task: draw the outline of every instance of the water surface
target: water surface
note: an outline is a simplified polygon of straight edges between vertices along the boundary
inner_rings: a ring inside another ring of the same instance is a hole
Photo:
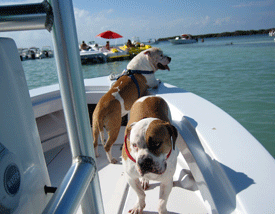
[[[173,59],[169,66],[172,71],[157,71],[156,76],[163,81],[192,92],[208,100],[221,108],[233,117],[239,122],[256,138],[260,141],[271,154],[275,157],[275,45],[274,38],[262,35],[260,36],[249,36],[205,39],[204,43],[199,42],[195,44],[181,45],[173,45],[168,42],[162,42],[155,46],[160,48]],[[42,86],[54,84],[58,82],[55,63],[54,59],[36,60],[24,61],[23,64],[29,88],[32,89]],[[83,65],[82,70],[84,78],[89,78],[108,75],[112,73],[121,73],[126,67],[129,61],[119,61],[110,63],[91,65]]]

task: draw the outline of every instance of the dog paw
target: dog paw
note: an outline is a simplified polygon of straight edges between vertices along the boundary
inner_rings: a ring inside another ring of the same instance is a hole
[[[97,157],[99,157],[98,148],[96,146],[95,151],[95,157],[99,158]]]
[[[166,205],[165,207],[163,206],[159,206],[158,211],[159,214],[167,214],[168,212],[166,208]]]
[[[134,208],[128,211],[128,213],[133,214],[142,214],[143,212],[143,210],[145,206],[145,203],[144,206],[139,205],[141,204],[136,204]]]
[[[141,181],[141,185],[144,190],[147,190],[149,187],[149,180],[148,179],[142,178]]]
[[[112,158],[111,162],[110,160],[110,163],[115,164],[118,162],[115,158]]]

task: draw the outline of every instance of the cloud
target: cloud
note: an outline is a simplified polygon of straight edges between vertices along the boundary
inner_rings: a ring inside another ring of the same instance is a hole
[[[201,20],[201,24],[205,26],[206,25],[210,23],[210,18],[207,14],[207,16]]]
[[[97,12],[92,13],[84,9],[74,8],[75,14],[76,25],[78,34],[78,40],[81,41],[83,40],[88,41],[95,41],[101,44],[105,44],[106,40],[99,38],[95,36],[104,31],[109,30],[115,31],[123,36],[123,38],[112,41],[111,43],[121,43],[125,42],[135,36],[140,37],[141,41],[146,38],[157,37],[155,30],[159,28],[159,25],[163,25],[163,23],[160,24],[160,21],[154,17],[142,16],[136,17],[126,17],[122,14],[113,9],[108,9]]]
[[[250,2],[237,5],[234,5],[231,7],[236,8],[252,7],[264,7],[269,6],[273,4],[274,0],[267,0],[263,1],[250,1]]]
[[[97,35],[102,32],[107,30],[118,31],[118,33],[121,33],[122,28],[122,24],[127,21],[119,17],[114,15],[112,15],[116,12],[112,9],[103,10],[92,14],[92,13],[84,9],[82,9],[74,8],[75,18],[77,31],[78,35],[78,39],[82,41],[83,40],[91,41],[92,40],[97,40],[96,35]]]
[[[106,12],[109,14],[114,12],[114,10],[112,9],[110,9]]]
[[[217,25],[220,26],[230,22],[231,21],[231,17],[226,17],[224,18],[220,18],[216,19],[213,25]]]

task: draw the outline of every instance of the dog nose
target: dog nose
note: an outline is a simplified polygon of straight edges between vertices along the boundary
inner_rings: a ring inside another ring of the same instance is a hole
[[[153,164],[153,160],[152,158],[148,156],[142,155],[138,160],[138,164],[142,170],[146,172],[152,169]]]
[[[167,57],[168,61],[171,62],[171,57]]]

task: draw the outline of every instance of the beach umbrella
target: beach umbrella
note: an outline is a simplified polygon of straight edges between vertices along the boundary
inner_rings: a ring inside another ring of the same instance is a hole
[[[123,37],[119,34],[112,31],[108,31],[110,30],[103,32],[97,35],[96,37],[99,37],[107,39],[114,39],[121,38]]]

